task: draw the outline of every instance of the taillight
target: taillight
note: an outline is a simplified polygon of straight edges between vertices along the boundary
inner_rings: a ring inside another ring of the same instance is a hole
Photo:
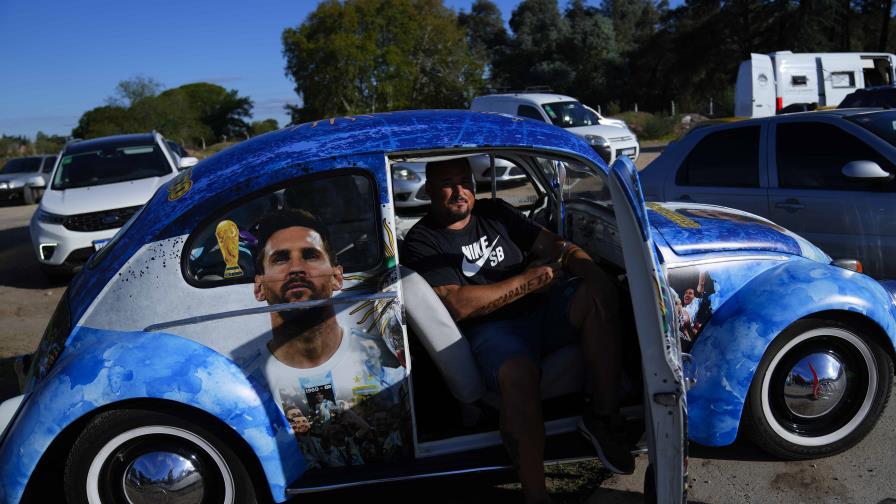
[[[781,111],[783,108],[783,98],[781,97],[777,97],[776,100],[776,112],[779,111]]]

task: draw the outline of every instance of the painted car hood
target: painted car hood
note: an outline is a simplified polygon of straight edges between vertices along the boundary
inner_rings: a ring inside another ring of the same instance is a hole
[[[773,252],[804,256],[810,259],[829,263],[829,258],[816,247],[798,235],[761,217],[745,212],[720,206],[697,204],[648,202],[647,207],[651,225],[662,237],[675,254],[680,256],[725,251],[752,251]]]
[[[46,191],[41,202],[41,208],[48,212],[63,215],[73,215],[91,212],[142,205],[146,203],[159,187],[175,175],[173,174],[163,177],[154,177],[110,184],[61,190],[54,190]]]

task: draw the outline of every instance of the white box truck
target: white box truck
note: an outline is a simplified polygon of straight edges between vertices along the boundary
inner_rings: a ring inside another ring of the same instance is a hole
[[[814,104],[820,107],[827,106],[836,107],[847,94],[862,88],[896,83],[894,72],[896,65],[896,55],[885,53],[796,53],[789,51],[780,51],[767,54],[751,54],[751,58],[742,62],[738,72],[735,91],[735,115],[742,117],[761,117],[770,116],[791,105]]]

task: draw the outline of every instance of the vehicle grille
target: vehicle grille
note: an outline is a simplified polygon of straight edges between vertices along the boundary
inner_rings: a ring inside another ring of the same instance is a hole
[[[131,207],[67,216],[63,224],[65,228],[72,231],[87,232],[121,228],[129,218],[141,208],[141,206]]]
[[[418,191],[416,195],[416,199],[422,201],[430,201],[430,196],[426,193],[425,186],[422,186]]]
[[[524,174],[521,168],[517,167],[518,166],[514,166],[510,168],[508,175],[511,176],[517,176],[522,175]]]
[[[93,247],[87,247],[73,250],[65,260],[64,263],[69,266],[81,266],[86,263],[89,258],[95,251]]]
[[[611,142],[621,142],[633,140],[631,136],[623,136],[621,137],[615,137],[607,139]]]

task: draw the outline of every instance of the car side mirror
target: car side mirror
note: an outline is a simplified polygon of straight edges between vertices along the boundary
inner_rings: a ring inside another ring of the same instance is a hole
[[[198,158],[190,156],[184,157],[179,159],[178,165],[178,169],[181,170],[194,166],[199,162]]]
[[[41,176],[33,176],[27,180],[26,185],[27,187],[38,188],[42,188],[46,186],[46,180]]]
[[[852,161],[843,166],[841,171],[842,175],[849,179],[856,181],[884,181],[892,179],[893,175],[883,170],[876,162],[865,160]]]

